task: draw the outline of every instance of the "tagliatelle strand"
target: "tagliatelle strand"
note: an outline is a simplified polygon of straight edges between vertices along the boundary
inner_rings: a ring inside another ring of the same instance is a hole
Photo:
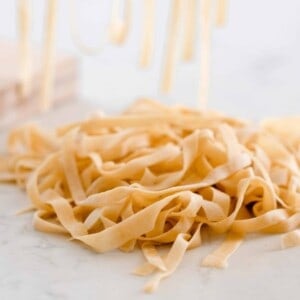
[[[99,45],[93,47],[88,45],[84,43],[79,32],[79,29],[78,20],[76,7],[75,0],[68,0],[69,20],[70,31],[73,41],[73,42],[82,53],[86,55],[96,55],[100,53],[103,48],[104,44],[104,38],[100,41]]]
[[[143,7],[144,12],[143,13],[144,16],[143,21],[143,28],[142,37],[141,50],[139,62],[142,68],[143,67],[148,67],[150,64],[152,58],[154,45],[153,46],[154,42],[155,10],[155,0],[144,0]]]
[[[124,4],[123,13],[124,11],[123,19],[120,15],[120,10],[121,4],[120,0],[113,0],[112,5],[112,10],[111,19],[109,27],[109,36],[112,43],[119,44],[123,44],[125,41],[127,37],[131,23],[132,7],[132,0],[124,0]]]
[[[281,240],[282,248],[286,248],[298,246],[300,245],[300,231],[298,230],[294,230],[296,231],[289,232],[283,235]]]
[[[55,35],[57,12],[57,7],[58,3],[57,0],[48,0],[47,7],[45,25],[45,33],[43,51],[42,72],[41,93],[40,98],[41,96],[40,110],[48,110],[51,106],[53,99],[53,89],[55,69],[55,39],[56,33]]]
[[[31,46],[30,39],[31,5],[31,1],[27,0],[18,0],[18,19],[19,40],[20,44],[19,45],[20,69],[21,91],[21,97],[23,101],[28,99],[28,97],[31,92],[31,75],[32,63]]]
[[[185,18],[183,23],[184,27],[184,38],[183,42],[182,59],[186,61],[187,61],[191,60],[194,56],[196,40],[197,15],[197,1],[195,0],[188,0],[184,2],[184,4]]]
[[[161,83],[161,90],[166,93],[170,92],[174,81],[175,69],[178,58],[179,41],[180,33],[180,28],[182,16],[182,0],[174,0],[171,4],[169,19],[169,23],[168,34],[166,42],[165,51],[166,51],[164,59],[165,61],[163,64],[163,71]]]
[[[215,22],[216,26],[224,26],[226,22],[226,16],[228,8],[228,0],[217,0],[217,4],[216,17]]]
[[[200,40],[201,44],[200,61],[200,70],[199,101],[199,105],[200,109],[204,110],[207,108],[207,104],[209,95],[210,80],[211,66],[211,55],[212,21],[212,0],[201,0],[201,19],[200,17],[201,25]]]
[[[227,261],[228,259],[240,245],[241,244],[243,239],[243,235],[230,232],[229,232],[225,240],[221,245],[219,248],[218,248],[212,253],[205,257],[203,261],[202,260],[202,265],[206,267],[210,267],[223,268],[227,267],[228,263]]]
[[[226,238],[222,245],[202,261],[204,266],[225,267],[228,260],[248,233],[285,233],[282,238],[282,248],[299,245],[300,203],[300,171],[299,140],[294,120],[270,120],[255,128],[247,122],[223,116],[214,112],[202,112],[178,106],[169,107],[147,99],[136,103],[120,116],[113,117],[102,115],[64,126],[49,134],[30,124],[13,130],[8,139],[7,152],[0,160],[0,180],[15,183],[26,190],[34,210],[33,222],[35,229],[49,233],[62,234],[85,244],[95,251],[102,252],[118,249],[127,252],[139,247],[143,252],[146,262],[134,270],[134,274],[146,276],[153,273],[153,278],[145,285],[145,291],[152,292],[157,288],[161,280],[171,275],[181,262],[186,251],[201,246],[202,227],[207,227],[216,234],[225,234]],[[169,251],[161,256],[161,245],[170,245]]]

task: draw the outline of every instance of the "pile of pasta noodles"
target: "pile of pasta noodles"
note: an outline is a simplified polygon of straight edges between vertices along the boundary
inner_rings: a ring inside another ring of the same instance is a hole
[[[134,271],[138,275],[153,275],[144,289],[149,292],[155,290],[161,280],[175,271],[187,250],[201,245],[201,233],[205,230],[214,234],[225,234],[225,239],[222,245],[202,261],[204,266],[225,267],[228,258],[239,245],[247,233],[282,233],[282,246],[287,247],[300,244],[300,235],[297,229],[300,222],[300,134],[297,129],[300,119],[294,118],[265,121],[257,126],[213,112],[202,112],[178,106],[169,107],[149,100],[140,100],[119,116],[96,115],[84,121],[64,126],[49,134],[32,125],[27,125],[12,131],[8,139],[8,153],[1,157],[1,181],[12,181],[26,190],[35,211],[33,219],[35,229],[49,233],[65,234],[87,245],[98,253],[118,249],[127,252],[139,247],[145,256],[145,263]],[[168,252],[160,255],[161,245],[170,245]]]

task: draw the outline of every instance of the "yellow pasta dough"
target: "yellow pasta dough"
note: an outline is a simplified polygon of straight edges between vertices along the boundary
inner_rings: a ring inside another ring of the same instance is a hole
[[[295,124],[299,124],[298,119],[269,120],[256,127],[246,122],[208,111],[202,112],[179,106],[168,107],[150,100],[140,100],[119,116],[99,116],[58,128],[55,132],[47,133],[32,124],[13,130],[8,138],[8,152],[1,158],[0,181],[13,181],[25,189],[35,211],[33,219],[35,228],[43,232],[65,234],[87,245],[98,253],[118,249],[130,251],[138,247],[143,251],[146,262],[133,272],[139,275],[154,275],[145,287],[145,291],[153,292],[162,280],[174,272],[187,250],[201,245],[201,233],[205,230],[226,236],[223,244],[203,260],[203,266],[225,267],[229,257],[238,247],[248,233],[288,233],[282,238],[283,248],[300,244],[299,232],[295,231],[300,224],[299,162],[299,139]],[[171,250],[165,255],[160,255],[160,245],[169,245]]]

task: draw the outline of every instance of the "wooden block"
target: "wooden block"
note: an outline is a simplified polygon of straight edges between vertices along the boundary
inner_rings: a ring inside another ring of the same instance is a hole
[[[31,89],[29,97],[26,99],[22,99],[21,94],[21,83],[19,73],[19,58],[17,44],[12,42],[0,41],[0,128],[21,119],[25,119],[29,117],[33,114],[39,112],[39,105],[41,80],[41,65],[42,67],[41,51],[36,49],[32,50],[33,59]],[[78,66],[77,60],[72,56],[64,54],[58,53],[56,59],[54,84],[53,93],[53,105],[57,105],[66,101],[75,100],[77,96]]]

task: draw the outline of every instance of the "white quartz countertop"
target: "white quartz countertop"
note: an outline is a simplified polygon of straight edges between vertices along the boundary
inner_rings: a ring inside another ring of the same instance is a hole
[[[156,293],[152,295],[143,294],[142,287],[148,279],[132,275],[131,271],[144,260],[139,250],[132,253],[124,253],[117,251],[104,254],[97,254],[78,243],[57,235],[51,235],[35,231],[32,225],[32,213],[16,216],[15,212],[27,206],[29,202],[24,192],[11,185],[0,185],[0,300],[21,299],[43,300],[48,299],[204,299],[299,299],[300,285],[300,248],[293,248],[285,250],[280,250],[280,239],[279,235],[269,236],[248,237],[237,252],[230,259],[228,269],[222,270],[205,268],[200,266],[201,261],[209,252],[217,247],[221,240],[213,240],[196,249],[187,252],[183,261],[174,275],[164,280]],[[59,109],[40,118],[43,124],[50,126],[68,119],[82,117],[91,109],[87,104],[83,105],[77,104]],[[5,134],[1,133],[2,148]]]

